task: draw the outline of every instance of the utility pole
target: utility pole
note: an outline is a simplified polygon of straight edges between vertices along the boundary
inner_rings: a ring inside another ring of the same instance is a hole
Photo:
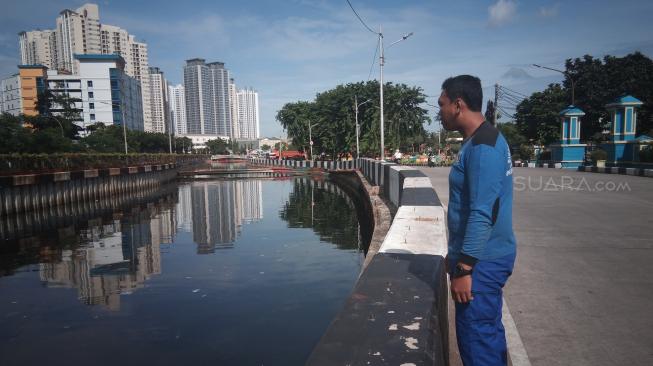
[[[357,160],[359,157],[359,132],[358,113],[358,109],[357,96],[355,96],[355,104],[354,102],[355,108],[355,113],[356,133],[356,142]]]
[[[382,27],[380,25],[379,30],[380,57],[380,126],[381,148],[381,159],[383,162],[385,157],[384,153],[385,149],[384,148],[384,106],[383,85],[384,81],[383,80],[384,53]]]
[[[169,153],[171,154],[173,153],[172,146],[172,118],[168,118],[168,123],[169,141]],[[164,113],[164,120],[165,118],[165,111]]]
[[[310,120],[308,124],[309,126],[309,142],[310,148],[311,162],[313,159],[313,143],[311,129],[311,125]]]
[[[497,82],[495,85],[495,86],[494,106],[493,115],[493,119],[492,124],[496,126],[497,122],[498,112],[498,95],[499,85]]]

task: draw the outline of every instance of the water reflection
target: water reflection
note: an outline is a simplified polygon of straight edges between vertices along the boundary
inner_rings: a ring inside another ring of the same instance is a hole
[[[293,189],[279,214],[280,218],[288,223],[289,228],[312,228],[319,236],[321,240],[335,244],[341,249],[360,249],[361,245],[360,230],[356,211],[352,199],[336,185],[322,180],[311,179],[307,177],[293,180]]]
[[[173,244],[178,231],[191,233],[197,254],[211,254],[220,249],[232,249],[245,225],[258,222],[263,219],[263,189],[261,180],[221,180],[196,182],[180,185],[176,191],[164,190],[164,197],[139,197],[134,206],[118,209],[115,204],[77,211],[69,211],[64,217],[54,214],[46,219],[47,213],[31,212],[32,218],[6,219],[1,223],[4,245],[0,247],[2,274],[11,275],[17,267],[38,263],[40,280],[48,287],[77,288],[79,300],[88,305],[103,305],[113,310],[120,310],[120,294],[131,293],[142,287],[147,280],[162,273],[161,245]],[[360,231],[354,204],[349,196],[334,184],[306,177],[292,180],[292,188],[279,213],[279,218],[286,222],[289,228],[312,228],[322,241],[334,244],[340,249],[361,249]],[[149,203],[141,202],[149,198]]]
[[[180,227],[193,232],[193,239],[197,246],[197,254],[212,254],[217,249],[223,249],[232,248],[234,242],[240,233],[243,224],[247,224],[259,221],[263,218],[262,201],[262,182],[254,180],[239,180],[235,181],[222,181],[196,182],[189,185],[180,187],[180,200],[177,210],[183,213]]]
[[[120,293],[130,293],[141,287],[150,277],[161,273],[161,258],[160,245],[172,243],[175,227],[173,220],[174,216],[171,207],[160,210],[152,209],[138,210],[123,218],[98,223],[90,228],[81,231],[79,235],[83,243],[78,249],[62,249],[60,260],[53,262],[40,264],[40,278],[49,287],[65,287],[78,289],[78,298],[87,305],[104,305],[113,310],[120,310]]]
[[[332,183],[305,178],[285,181],[265,180],[211,180],[170,186],[143,195],[114,197],[107,202],[91,202],[58,210],[41,211],[0,220],[0,365],[52,363],[52,359],[64,359],[71,364],[80,364],[92,358],[97,365],[141,364],[155,360],[158,365],[200,364],[279,365],[302,364],[346,299],[360,272],[362,257],[358,223],[352,200]]]

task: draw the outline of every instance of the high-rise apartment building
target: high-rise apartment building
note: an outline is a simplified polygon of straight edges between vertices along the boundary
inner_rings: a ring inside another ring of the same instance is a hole
[[[23,32],[19,33],[19,43],[21,55],[21,62],[25,65],[43,65],[51,69],[57,69],[56,34],[55,30],[34,30],[36,31]]]
[[[152,132],[165,133],[170,131],[170,122],[168,96],[168,85],[163,73],[158,67],[149,67],[150,104],[151,110]]]
[[[186,115],[185,92],[183,84],[173,86],[173,85],[168,86],[168,90],[170,110],[171,119],[173,126],[174,135],[185,135],[188,133],[187,128]]]
[[[258,93],[251,89],[245,89],[237,91],[237,96],[238,116],[239,138],[244,139],[257,139],[260,137],[259,124],[259,112]]]
[[[231,113],[231,117],[232,137],[236,139],[240,138],[240,128],[238,122],[238,103],[237,90],[235,82],[233,78],[230,78],[229,85],[229,100]]]
[[[232,121],[229,100],[229,73],[222,62],[206,63],[204,59],[198,58],[187,60],[184,69],[184,80],[186,107],[187,131],[189,135],[210,135],[222,138],[232,138]]]
[[[56,21],[56,26],[55,30],[56,36],[57,69],[69,71],[73,73],[77,73],[77,67],[74,56],[76,54],[101,54],[101,48],[100,26],[99,15],[99,10],[97,4],[86,4],[74,11],[67,9],[62,11]]]
[[[54,30],[20,32],[19,37],[19,42],[21,54],[21,64],[28,65],[40,64],[52,69],[77,75],[80,67],[74,55],[85,54],[118,54],[125,60],[124,72],[139,81],[141,88],[144,127],[146,131],[153,131],[152,113],[150,103],[149,69],[147,44],[137,41],[135,37],[122,28],[100,23],[99,9],[97,4],[86,4],[75,10],[64,9],[56,19],[56,26]]]

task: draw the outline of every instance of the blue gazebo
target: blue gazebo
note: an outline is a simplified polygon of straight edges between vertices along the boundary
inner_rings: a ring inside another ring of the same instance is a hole
[[[560,112],[561,126],[561,138],[560,143],[550,145],[553,162],[561,164],[561,168],[570,168],[574,169],[583,164],[586,144],[580,144],[581,118],[585,114],[582,110],[575,106],[571,105]]]
[[[629,164],[637,161],[640,141],[635,138],[637,119],[637,109],[644,103],[630,95],[625,95],[606,105],[606,107],[612,119],[610,133],[608,141],[600,146],[608,153],[606,164],[613,166],[624,163]]]

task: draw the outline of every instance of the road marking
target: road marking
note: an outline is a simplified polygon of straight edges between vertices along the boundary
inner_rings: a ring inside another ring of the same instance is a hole
[[[508,350],[512,364],[512,366],[531,366],[529,358],[513,318],[510,313],[506,300],[503,297],[503,305],[502,314],[505,331]]]

